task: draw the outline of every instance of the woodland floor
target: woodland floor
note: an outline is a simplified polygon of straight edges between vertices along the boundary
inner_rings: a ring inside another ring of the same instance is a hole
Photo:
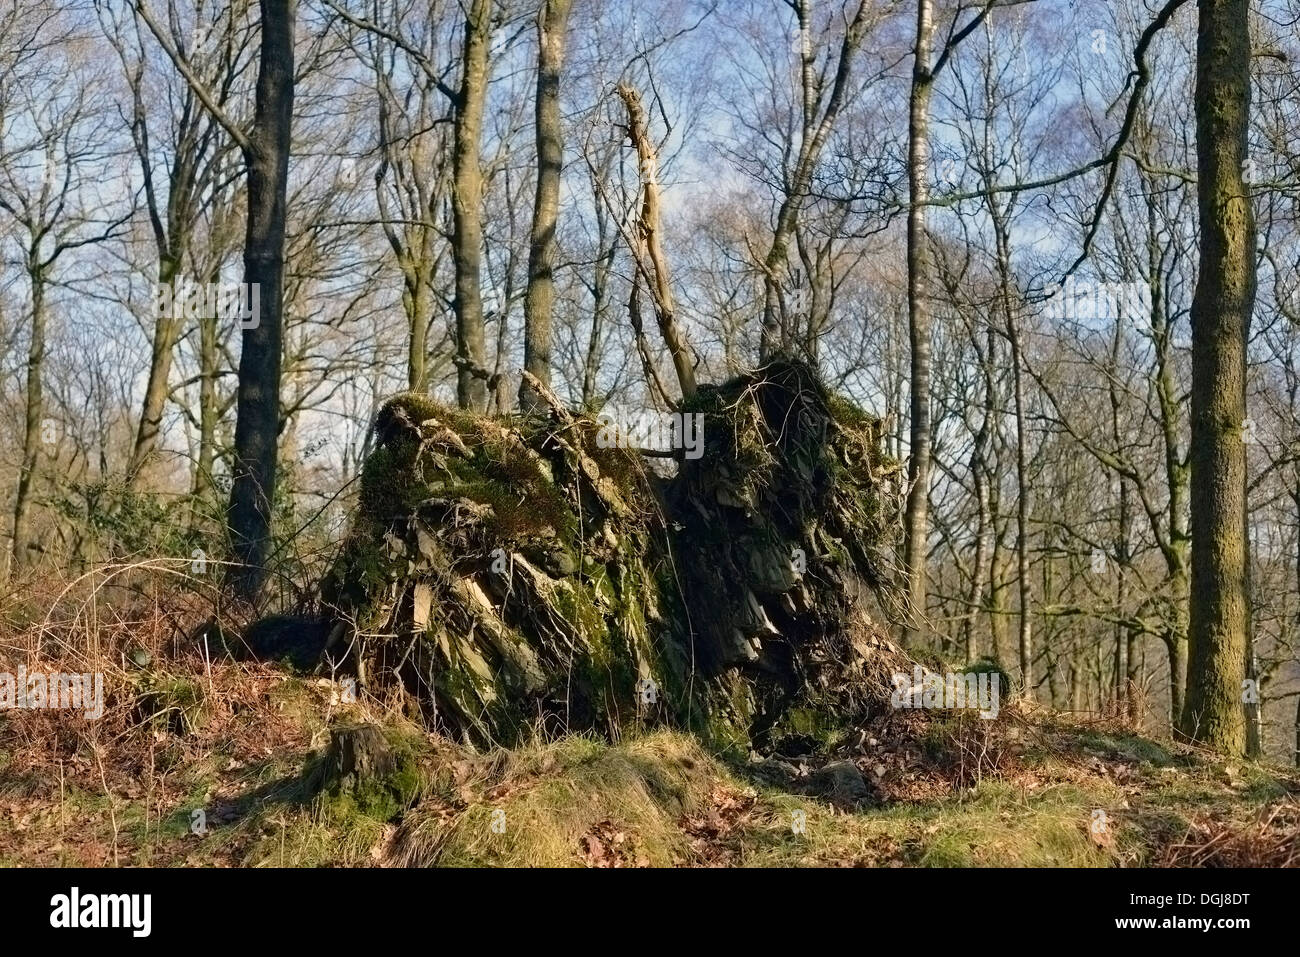
[[[0,865],[302,866],[479,865],[500,866],[1282,866],[1300,863],[1300,775],[1293,769],[1221,759],[1133,735],[1112,722],[1029,715],[1013,705],[992,723],[970,716],[917,724],[914,712],[858,731],[804,756],[717,756],[683,733],[629,728],[616,745],[577,736],[515,750],[477,754],[425,733],[395,714],[340,701],[339,685],[255,665],[198,663],[191,674],[148,675],[148,686],[169,688],[166,707],[128,722],[96,722],[52,712],[0,712]],[[312,798],[304,786],[304,770],[336,721],[376,721],[414,757],[418,780],[412,797],[396,809],[365,812],[351,798]],[[863,777],[839,765],[854,793],[829,787],[822,765],[849,760]],[[201,808],[204,827],[191,828]]]

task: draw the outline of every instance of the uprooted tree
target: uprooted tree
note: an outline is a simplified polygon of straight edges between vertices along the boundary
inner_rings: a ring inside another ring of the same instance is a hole
[[[887,702],[890,675],[911,665],[884,635],[878,610],[891,602],[886,573],[898,493],[898,465],[879,452],[880,422],[827,391],[807,365],[780,360],[719,386],[703,386],[680,410],[703,426],[702,455],[678,460],[676,473],[665,477],[639,450],[624,448],[609,423],[571,414],[539,381],[545,415],[497,419],[444,407],[423,395],[402,394],[383,406],[374,424],[376,445],[362,472],[355,523],[321,586],[319,634],[327,661],[355,672],[366,689],[407,695],[431,727],[475,744],[510,744],[527,735],[587,729],[609,734],[652,721],[693,729],[721,744],[759,744],[784,731],[810,732],[831,719],[876,714]],[[248,642],[264,653],[275,643],[255,627]]]

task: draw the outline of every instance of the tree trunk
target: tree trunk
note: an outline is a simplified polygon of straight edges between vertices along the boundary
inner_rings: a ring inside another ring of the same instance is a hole
[[[1190,537],[1187,514],[1189,487],[1189,469],[1180,450],[1182,404],[1179,397],[1180,389],[1175,378],[1173,323],[1167,311],[1164,284],[1160,281],[1163,250],[1162,234],[1150,214],[1148,224],[1148,270],[1151,293],[1151,323],[1155,342],[1156,388],[1159,404],[1167,491],[1168,539],[1164,552],[1173,610],[1170,625],[1174,630],[1173,636],[1165,641],[1167,650],[1182,649],[1177,661],[1170,659],[1171,693],[1170,727],[1176,730],[1180,720],[1186,679],[1185,664],[1188,607],[1190,603],[1188,566]]]
[[[23,456],[17,484],[13,523],[11,573],[17,575],[30,565],[30,506],[36,469],[40,458],[43,409],[43,368],[46,350],[45,278],[39,260],[39,250],[33,250],[28,269],[32,300],[32,321],[26,370]]]
[[[598,402],[597,378],[599,373],[604,331],[610,307],[610,283],[617,246],[617,239],[605,241],[609,228],[609,211],[598,195],[595,196],[598,246],[602,253],[594,266],[594,275],[590,288],[592,295],[591,323],[582,366],[581,409],[586,410],[594,409]]]
[[[1032,595],[1029,560],[1028,504],[1030,491],[1027,469],[1027,435],[1023,365],[1020,334],[1016,317],[1017,299],[1011,262],[1010,225],[996,197],[990,197],[988,207],[994,228],[999,289],[1007,339],[1010,345],[1013,367],[1013,391],[1016,445],[1017,519],[1017,577],[1019,611],[1018,652],[1023,694],[1031,701],[1035,695],[1033,660],[1031,605]]]
[[[210,504],[207,500],[212,496],[216,458],[216,438],[218,415],[217,403],[218,399],[217,387],[220,359],[215,325],[217,320],[204,318],[199,320],[199,446],[193,486],[194,497],[202,505]]]
[[[928,301],[929,270],[925,203],[928,199],[929,148],[928,143],[929,112],[933,81],[930,65],[933,24],[931,0],[918,0],[913,70],[909,104],[908,151],[909,212],[907,230],[908,301],[910,352],[910,439],[908,463],[908,488],[904,524],[904,561],[907,575],[910,610],[909,634],[916,635],[926,615],[929,487],[931,466],[930,405],[931,321]]]
[[[1017,517],[1017,558],[1019,613],[1018,649],[1024,695],[1030,700],[1034,699],[1035,687],[1033,670],[1032,620],[1031,616],[1032,590],[1029,562],[1029,534],[1028,503],[1030,491],[1027,469],[1027,434],[1022,360],[1019,335],[1013,317],[1009,314],[1008,319],[1013,361],[1014,407],[1016,427]]]
[[[1116,549],[1116,582],[1115,589],[1117,614],[1123,615],[1128,596],[1127,570],[1130,559],[1130,503],[1128,483],[1120,476],[1119,526]],[[1117,715],[1130,717],[1131,672],[1132,664],[1129,659],[1132,640],[1131,634],[1123,625],[1115,623],[1115,694]]]
[[[461,408],[483,411],[487,408],[487,382],[485,332],[481,290],[482,218],[482,176],[480,148],[488,74],[488,56],[491,33],[492,0],[472,0],[465,22],[463,53],[463,73],[456,113],[454,140],[453,235],[452,248],[455,271],[455,305],[457,336],[457,397]]]
[[[1256,645],[1256,636],[1251,625],[1254,619],[1253,607],[1255,599],[1253,588],[1253,551],[1249,528],[1249,513],[1248,508],[1242,520],[1246,528],[1245,549],[1245,587],[1247,614],[1246,646],[1243,664],[1245,679],[1251,682],[1254,692],[1252,696],[1242,695],[1244,705],[1246,728],[1246,755],[1259,760],[1263,755],[1263,678],[1259,663]],[[1248,506],[1245,495],[1242,502]],[[1245,687],[1244,680],[1241,687]]]
[[[549,387],[551,368],[551,332],[556,251],[556,230],[563,156],[562,120],[560,110],[560,83],[565,51],[565,36],[572,0],[545,0],[538,19],[539,50],[535,118],[538,167],[535,202],[529,249],[529,280],[525,305],[524,369]],[[520,383],[519,400],[521,410],[527,412],[540,408],[542,401],[524,376]]]
[[[1295,730],[1295,747],[1294,762],[1295,766],[1300,767],[1300,697],[1298,697],[1297,702],[1294,726]]]
[[[1131,630],[1125,636],[1126,647],[1125,654],[1126,669],[1125,686],[1126,715],[1136,730],[1140,731],[1142,715],[1138,709],[1137,691],[1141,686],[1142,673],[1138,654],[1139,642],[1139,634]]]
[[[1180,731],[1190,739],[1229,754],[1243,754],[1246,742],[1242,687],[1249,617],[1246,575],[1246,479],[1244,446],[1246,343],[1255,294],[1255,227],[1250,198],[1243,179],[1250,97],[1249,0],[1200,0],[1196,88],[1200,265],[1192,309],[1191,472],[1192,558],[1188,683]]]
[[[143,469],[156,447],[168,393],[168,384],[173,354],[181,327],[181,321],[173,316],[173,310],[167,309],[155,317],[149,371],[136,435],[126,472],[126,485],[134,489]],[[178,256],[163,254],[159,263],[158,280],[160,285],[172,287],[180,271],[180,261]]]
[[[1188,640],[1176,626],[1171,626],[1171,633],[1165,637],[1168,664],[1170,676],[1170,727],[1177,730],[1185,704],[1187,684],[1187,666]]]
[[[993,658],[1000,664],[1009,660],[1007,626],[1007,614],[1005,594],[1007,584],[1004,572],[1003,546],[1001,534],[997,526],[997,517],[1000,513],[1000,496],[995,496],[990,513],[993,518],[993,536],[989,567],[988,600],[988,617]]]
[[[1296,766],[1300,768],[1300,696],[1297,696],[1297,700],[1295,720],[1295,747],[1294,762]],[[1300,516],[1300,480],[1292,490],[1292,499],[1297,511],[1297,515]],[[1297,583],[1300,584],[1300,538],[1297,539],[1295,556]],[[1300,627],[1300,612],[1298,612],[1297,626]]]
[[[426,260],[422,263],[426,268],[417,268],[415,281],[405,297],[408,316],[408,388],[412,391],[426,391],[428,383],[426,368],[427,338],[431,308],[431,294]]]
[[[963,625],[966,664],[972,664],[979,656],[978,628],[982,626],[979,615],[986,609],[985,584],[988,563],[989,501],[984,473],[983,451],[987,440],[988,410],[986,406],[986,419],[977,436],[971,462],[977,508],[977,519],[975,550],[968,600],[968,604]]]
[[[233,475],[228,517],[235,568],[231,576],[236,595],[250,601],[258,595],[267,575],[266,562],[270,549],[280,421],[280,390],[286,197],[294,89],[294,36],[296,0],[261,0],[261,45],[253,127],[245,154],[248,211],[244,258],[244,280],[251,296],[257,289],[259,309],[243,332],[239,367]]]
[[[791,347],[789,318],[780,290],[781,273],[788,268],[787,259],[791,241],[798,242],[798,220],[822,152],[846,99],[853,61],[865,37],[868,13],[873,9],[867,0],[861,0],[852,19],[845,22],[834,78],[824,108],[818,116],[826,76],[819,72],[811,40],[814,21],[812,0],[790,0],[798,22],[800,41],[799,66],[801,106],[801,123],[798,149],[788,147],[795,156],[794,166],[780,175],[783,191],[772,242],[762,264],[764,279],[764,309],[760,337],[760,363]],[[808,342],[816,346],[811,320],[803,348],[809,361],[816,361]]]
[[[618,91],[627,111],[629,137],[638,155],[638,166],[641,176],[642,206],[637,228],[637,247],[633,251],[638,263],[638,270],[644,277],[650,291],[661,336],[668,350],[683,399],[689,399],[697,392],[694,368],[684,332],[677,320],[674,299],[661,237],[659,184],[657,178],[657,156],[649,135],[647,119],[638,91],[626,84],[619,84]]]
[[[1253,700],[1245,700],[1246,726],[1246,756],[1256,759],[1263,758],[1263,692],[1261,674],[1253,633],[1248,635],[1248,644],[1245,663],[1245,674],[1247,679],[1254,683],[1254,691]]]
[[[1081,712],[1084,708],[1084,692],[1083,679],[1080,658],[1080,651],[1076,648],[1071,654],[1069,665],[1070,703],[1070,710],[1075,713]]]
[[[375,177],[375,196],[384,231],[403,279],[402,301],[408,327],[407,348],[408,391],[423,392],[428,388],[428,334],[432,323],[434,279],[438,256],[435,244],[441,244],[442,233],[433,224],[441,216],[442,194],[440,187],[444,180],[444,152],[439,148],[430,156],[428,142],[441,146],[442,141],[425,112],[424,106],[439,91],[427,73],[414,78],[421,84],[415,101],[421,105],[411,125],[428,128],[409,138],[393,120],[394,112],[402,113],[409,104],[394,91],[389,61],[377,53],[373,65],[378,95],[377,112],[379,167]],[[393,194],[391,200],[384,182],[391,176]],[[389,205],[395,200],[397,208],[395,213]]]

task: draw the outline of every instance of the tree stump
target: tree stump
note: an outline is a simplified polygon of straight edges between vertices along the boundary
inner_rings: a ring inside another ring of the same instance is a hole
[[[418,795],[419,783],[413,757],[395,749],[379,725],[363,723],[337,725],[331,728],[330,742],[306,773],[308,791],[319,799],[331,802],[351,802],[361,813],[387,820],[408,807]]]
[[[679,412],[702,417],[703,457],[679,460],[672,476],[649,467],[641,454],[610,441],[606,424],[571,412],[546,390],[547,415],[491,418],[441,406],[425,395],[405,394],[386,402],[375,419],[375,448],[364,465],[354,523],[320,589],[323,612],[374,688],[396,681],[419,700],[428,726],[473,745],[509,745],[534,734],[592,730],[612,734],[649,723],[666,723],[700,732],[711,741],[744,749],[776,734],[826,727],[826,715],[849,719],[887,708],[891,673],[912,668],[867,608],[892,607],[888,568],[899,490],[899,466],[880,452],[880,421],[827,392],[809,366],[782,360],[718,386],[703,385]]]

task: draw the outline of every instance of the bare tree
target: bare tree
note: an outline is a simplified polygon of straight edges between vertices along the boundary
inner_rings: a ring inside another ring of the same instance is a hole
[[[642,199],[633,248],[637,277],[633,278],[631,314],[633,323],[639,326],[639,311],[635,301],[642,279],[650,290],[659,329],[672,361],[682,398],[689,399],[695,394],[697,388],[693,361],[681,326],[678,320],[663,242],[660,220],[660,188],[658,180],[658,155],[648,129],[648,120],[639,94],[635,88],[625,83],[620,84],[617,91],[626,108],[628,136],[637,155]],[[644,341],[638,331],[638,342]]]
[[[237,595],[250,601],[260,593],[268,572],[265,563],[270,551],[277,470],[277,448],[280,430],[280,386],[282,355],[284,260],[287,184],[294,88],[294,36],[297,0],[260,0],[261,36],[254,114],[251,127],[247,130],[228,114],[181,50],[177,49],[141,0],[135,9],[206,108],[221,124],[242,151],[247,179],[247,216],[244,251],[244,282],[248,291],[257,290],[259,310],[242,332],[232,483],[227,517],[235,566],[230,578]]]
[[[131,99],[129,121],[132,143],[140,164],[146,211],[157,254],[157,283],[173,289],[182,278],[185,259],[202,214],[228,182],[223,179],[227,156],[233,145],[214,115],[205,109],[183,78],[179,90],[171,91],[164,78],[164,87],[175,97],[165,117],[154,115],[150,63],[137,19],[132,18],[129,27],[102,8],[100,13],[106,36],[120,58]],[[170,39],[223,108],[227,108],[247,63],[243,39],[246,4],[217,11],[213,23],[202,23],[203,10],[195,11],[196,23],[186,35],[173,3],[169,8]],[[137,484],[158,443],[176,345],[183,330],[183,321],[174,310],[158,309],[154,318],[148,373],[136,435],[127,466],[126,481],[129,487]]]
[[[20,3],[0,15],[0,36],[10,68],[0,73],[0,129],[17,130],[17,137],[0,141],[0,210],[13,226],[11,235],[28,294],[27,346],[24,373],[21,455],[14,497],[9,573],[21,573],[31,565],[33,499],[43,447],[56,443],[63,426],[46,418],[45,379],[52,290],[60,283],[56,271],[66,256],[114,237],[130,214],[114,217],[93,186],[109,175],[104,103],[96,97],[96,81],[67,58],[41,64],[32,54],[68,43],[71,30],[59,17]]]
[[[1245,753],[1246,733],[1242,694],[1249,622],[1246,479],[1244,442],[1246,345],[1256,292],[1255,221],[1248,185],[1243,181],[1251,92],[1250,5],[1244,0],[1201,0],[1196,69],[1197,162],[1200,236],[1200,267],[1192,306],[1191,485],[1192,540],[1188,688],[1179,728],[1184,736],[1230,754]]]
[[[914,634],[927,611],[926,565],[929,547],[929,506],[931,465],[930,368],[931,360],[930,271],[926,211],[929,200],[930,153],[929,136],[931,101],[936,79],[961,42],[982,23],[998,0],[989,0],[963,25],[956,23],[963,10],[955,12],[953,24],[937,58],[933,58],[934,0],[918,0],[911,86],[909,99],[907,153],[908,201],[907,245],[909,333],[911,352],[908,469],[908,492],[904,518],[904,557]]]
[[[563,135],[560,108],[560,82],[565,52],[565,35],[573,0],[544,0],[538,15],[538,59],[536,105],[537,182],[529,252],[529,277],[525,313],[524,368],[549,388],[551,375],[552,315],[555,292],[556,228],[563,157]],[[521,408],[527,412],[541,403],[541,398],[532,391],[526,377],[521,380],[519,398]]]
[[[454,173],[452,200],[454,224],[452,242],[455,271],[455,303],[457,330],[458,401],[463,408],[484,411],[487,406],[487,379],[484,316],[480,284],[483,235],[481,198],[483,186],[480,152],[484,107],[489,79],[489,47],[492,30],[492,0],[471,0],[465,19],[461,84],[457,94],[453,157]]]

